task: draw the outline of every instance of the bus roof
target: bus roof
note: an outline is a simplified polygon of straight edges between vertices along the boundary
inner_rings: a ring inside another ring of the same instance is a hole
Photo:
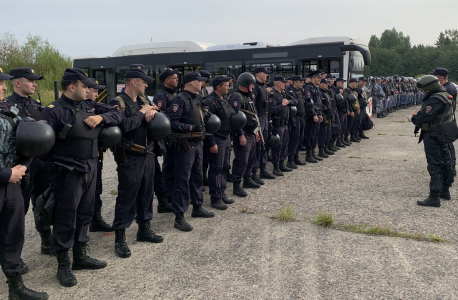
[[[291,43],[285,46],[304,45],[317,44],[321,44],[332,43],[342,42],[346,45],[351,44],[355,44],[367,46],[367,42],[364,40],[360,38],[349,37],[345,36],[330,36],[326,37],[317,37],[309,38],[301,40]]]
[[[200,42],[186,41],[174,41],[172,42],[150,43],[143,44],[127,45],[121,47],[113,53],[112,57],[127,56],[134,55],[157,54],[161,53],[196,52],[205,51],[208,47],[214,44]]]

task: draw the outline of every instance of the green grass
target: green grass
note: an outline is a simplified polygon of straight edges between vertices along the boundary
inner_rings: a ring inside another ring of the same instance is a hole
[[[315,221],[314,219],[313,223],[324,227],[329,227],[333,225],[334,219],[331,213],[323,212],[318,212],[315,216]]]
[[[378,135],[385,135],[387,134],[383,134],[379,133]]]
[[[348,158],[360,159],[363,157],[355,156],[349,156]]]
[[[247,206],[241,206],[239,209],[239,210],[241,213],[250,214],[255,214],[254,212],[249,210]]]
[[[108,193],[111,195],[118,195],[118,190],[112,190]]]
[[[290,205],[285,205],[276,215],[272,216],[273,219],[277,219],[286,222],[296,221],[297,219],[297,214],[292,208]]]
[[[407,161],[407,159],[405,159],[402,161]]]
[[[400,121],[394,120],[396,121],[392,121],[392,122],[405,123],[407,121]]]

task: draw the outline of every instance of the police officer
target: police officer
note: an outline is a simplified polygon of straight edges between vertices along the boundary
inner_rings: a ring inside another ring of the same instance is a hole
[[[369,139],[368,137],[364,135],[364,131],[362,127],[362,123],[367,114],[366,109],[366,108],[368,104],[367,100],[366,87],[365,87],[367,80],[363,77],[359,77],[358,80],[358,84],[356,88],[356,90],[358,94],[358,100],[360,107],[360,118],[358,126],[358,137],[362,139]]]
[[[1,235],[0,240],[1,255],[0,263],[7,280],[8,287],[9,299],[48,299],[48,295],[43,292],[37,292],[24,286],[22,278],[24,264],[20,258],[24,242],[25,221],[24,218],[24,200],[22,196],[21,185],[21,180],[25,175],[28,168],[24,165],[18,164],[18,158],[16,152],[15,137],[15,128],[22,118],[15,113],[10,111],[11,106],[6,102],[2,101],[6,89],[5,81],[14,77],[3,73],[3,71],[0,67],[0,110],[2,127],[1,136],[1,145],[2,154],[0,160],[0,228]]]
[[[299,165],[307,165],[304,161],[300,160],[299,155],[301,149],[304,136],[305,126],[305,101],[304,96],[302,92],[303,85],[305,80],[299,75],[292,75],[290,78],[291,84],[289,88],[287,88],[287,99],[292,102],[291,105],[295,105],[297,109],[297,113],[294,117],[290,117],[291,121],[290,123],[291,131],[289,134],[288,151],[288,160],[287,167],[295,169]]]
[[[283,172],[289,172],[293,170],[285,166],[284,162],[287,156],[289,136],[289,131],[288,127],[291,109],[291,105],[293,105],[293,101],[288,99],[285,90],[285,86],[287,82],[283,76],[279,75],[274,75],[274,88],[270,93],[269,98],[273,129],[272,130],[272,135],[279,135],[281,143],[276,147],[272,149],[272,154],[273,174],[277,176],[284,176]]]
[[[359,81],[355,78],[351,78],[349,81],[348,87],[344,89],[343,95],[345,100],[349,102],[350,115],[347,120],[347,129],[345,141],[349,140],[348,139],[348,135],[351,135],[351,142],[358,142],[361,141],[357,138],[356,133],[358,130],[358,126],[352,126],[359,121],[360,109],[359,102],[356,100],[358,95],[356,91],[357,81]],[[352,98],[351,94],[356,98]],[[351,99],[355,99],[355,101]]]
[[[447,131],[451,125],[452,132],[456,130],[456,123],[454,122],[453,101],[453,97],[449,95],[436,77],[432,75],[426,75],[418,80],[418,87],[423,89],[427,93],[422,103],[422,107],[420,111],[411,113],[411,121],[416,126],[415,133],[421,128],[420,143],[423,139],[428,167],[428,171],[431,177],[430,184],[430,193],[428,199],[416,201],[420,206],[427,206],[440,207],[440,198],[447,200],[451,199],[449,189],[452,185],[454,181],[453,171],[450,162],[451,158],[450,153],[450,148],[447,144],[454,141],[443,138],[443,131]]]
[[[387,117],[383,114],[384,102],[385,94],[381,85],[381,78],[376,78],[376,82],[373,86],[372,94],[376,105],[375,106],[375,112],[377,116],[377,118],[383,118]]]
[[[318,90],[321,79],[321,70],[309,72],[309,77],[311,78],[311,82],[304,88],[305,103],[313,103],[314,106],[313,109],[307,111],[306,118],[306,128],[305,132],[306,146],[306,161],[312,163],[316,163],[322,160],[322,158],[316,156],[315,151],[316,146],[318,141],[318,136],[320,128],[320,123],[323,122],[323,114],[322,107],[321,98],[320,94]]]
[[[346,147],[350,146],[350,143],[346,137],[347,126],[347,122],[348,118],[351,114],[349,107],[349,103],[345,99],[341,99],[342,100],[338,102],[340,103],[336,103],[339,117],[340,125],[340,133],[339,138],[341,145],[346,146]],[[342,96],[343,98],[343,94],[344,84],[347,81],[342,78],[337,78],[335,82],[335,86],[336,96],[336,98],[338,94]]]
[[[339,151],[341,147],[345,147],[345,145],[341,143],[340,138],[341,131],[341,127],[339,115],[337,107],[337,101],[336,96],[339,92],[335,85],[335,77],[331,74],[329,74],[325,77],[328,81],[328,93],[330,96],[332,104],[332,114],[331,141],[329,145],[329,150],[334,152]],[[339,97],[339,105],[343,99]]]
[[[331,96],[328,90],[328,82],[324,77],[320,81],[318,92],[319,92],[321,99],[323,115],[323,120],[320,125],[320,128],[318,140],[319,152],[318,156],[322,158],[327,158],[331,155],[335,155],[335,152],[331,151],[328,147],[330,143],[331,135],[332,110]]]
[[[202,143],[205,121],[203,112],[197,94],[201,89],[201,82],[205,80],[198,72],[187,72],[184,77],[184,82],[185,86],[182,92],[172,99],[167,109],[167,113],[171,121],[172,127],[172,131],[181,135],[180,137],[172,140],[168,146],[168,159],[174,159],[174,168],[175,178],[173,186],[172,206],[174,211],[175,217],[174,227],[182,231],[190,231],[194,228],[184,220],[184,213],[188,210],[189,204],[189,195],[190,195],[193,208],[191,216],[195,218],[197,217],[208,218],[214,217],[213,213],[207,211],[202,208],[203,199],[202,190]]]
[[[234,74],[230,73],[226,75],[231,78],[229,82],[230,89],[227,96],[228,97],[233,94],[236,90],[235,84],[236,80],[236,78]]]
[[[155,168],[154,155],[151,154],[153,143],[146,140],[146,124],[153,119],[156,112],[155,107],[149,105],[147,101],[139,95],[144,95],[146,87],[155,80],[148,76],[142,68],[129,68],[125,74],[125,91],[108,103],[122,112],[122,120],[119,125],[123,134],[123,143],[133,147],[127,147],[119,145],[116,147],[115,158],[117,164],[118,182],[118,195],[116,199],[115,214],[112,228],[115,232],[115,254],[123,259],[131,256],[131,252],[126,243],[125,230],[130,227],[135,217],[138,224],[137,241],[142,241],[156,243],[161,243],[164,239],[152,231],[150,225],[153,215],[152,204],[154,189],[154,174]]]
[[[109,125],[115,125],[119,124],[121,117],[118,111],[112,107],[87,100],[88,85],[94,84],[81,69],[71,68],[65,70],[61,83],[63,91],[61,97],[43,110],[38,117],[39,120],[45,120],[53,129],[56,135],[56,141],[50,153],[48,162],[52,168],[50,179],[51,188],[54,194],[55,204],[55,215],[53,231],[53,245],[57,255],[58,264],[57,277],[61,284],[68,287],[76,285],[77,281],[70,268],[69,249],[73,247],[73,262],[72,269],[98,269],[106,267],[106,262],[93,259],[86,255],[86,246],[89,240],[87,233],[94,209],[94,197],[96,181],[98,147],[97,142],[100,131],[100,124]]]
[[[253,99],[261,126],[264,141],[268,141],[268,129],[270,117],[269,114],[269,96],[271,88],[266,85],[267,79],[270,73],[271,72],[264,67],[257,67],[254,71],[256,82],[253,91],[255,98]],[[275,179],[275,176],[269,173],[266,168],[267,160],[267,153],[265,145],[264,146],[260,140],[256,144],[256,160],[252,172],[252,177],[253,181],[260,185],[264,185],[264,181],[260,178],[271,179]],[[257,171],[260,167],[261,171],[258,178]]]
[[[89,231],[92,232],[108,232],[112,231],[111,226],[104,221],[101,214],[102,203],[101,196],[103,190],[102,181],[103,155],[106,150],[100,148],[98,157],[97,166],[96,188],[95,191],[94,214],[90,224]],[[107,87],[99,84],[94,78],[91,78],[93,84],[88,86],[87,100],[96,101],[100,90]]]
[[[208,157],[209,169],[208,177],[209,191],[211,198],[211,207],[221,210],[227,209],[227,204],[231,204],[235,202],[228,198],[225,192],[227,185],[227,176],[230,162],[231,142],[230,138],[231,128],[231,119],[235,112],[233,108],[227,103],[226,96],[229,91],[229,85],[230,77],[221,75],[216,75],[212,81],[213,91],[207,98],[202,101],[204,109],[218,116],[221,121],[221,126],[217,133],[206,137],[206,140],[209,146],[209,153]]]
[[[233,168],[232,174],[233,180],[233,194],[240,197],[246,197],[247,194],[243,188],[258,188],[261,186],[252,180],[252,171],[256,158],[256,144],[260,139],[260,124],[257,116],[257,112],[253,102],[254,96],[252,92],[256,81],[252,74],[247,72],[242,74],[237,78],[238,90],[229,98],[229,103],[237,113],[241,110],[246,114],[247,122],[243,129],[233,130],[233,137],[234,157],[232,166]],[[243,177],[243,187],[240,185]]]
[[[208,87],[211,81],[211,73],[205,70],[200,70],[199,73],[203,80],[202,80],[201,84],[202,86],[200,91],[199,92],[199,100],[201,101],[207,97],[209,96],[207,89],[207,85]]]

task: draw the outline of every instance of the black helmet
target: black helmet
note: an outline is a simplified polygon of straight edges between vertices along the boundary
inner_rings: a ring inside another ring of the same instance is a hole
[[[247,119],[245,113],[241,111],[240,111],[236,114],[232,115],[231,120],[231,129],[233,130],[237,130],[241,129],[246,125],[247,121]]]
[[[101,148],[108,149],[117,145],[122,138],[122,133],[121,129],[117,126],[110,126],[108,127],[103,127],[99,134],[99,147]]]
[[[394,80],[395,79],[398,79],[398,75],[393,75]]]
[[[372,77],[371,79],[371,83],[375,83],[376,82],[375,77]]]
[[[248,87],[251,85],[249,84],[253,84],[256,82],[255,78],[251,73],[247,72],[245,72],[240,75],[237,80],[237,84],[243,86]]]
[[[355,95],[353,94],[349,94],[348,96],[348,100],[351,105],[352,103],[352,105],[356,103],[357,99]]]
[[[155,142],[162,140],[170,133],[171,129],[171,124],[169,119],[165,114],[161,112],[157,112],[154,116],[154,118],[149,122],[148,122],[146,127],[147,139],[150,141],[157,141]]]
[[[337,105],[341,105],[343,103],[344,99],[344,97],[340,94],[336,94],[335,99],[336,99],[336,103]]]
[[[311,102],[307,102],[305,106],[306,110],[306,111],[311,112],[309,111],[313,111],[314,107],[314,104]]]
[[[417,87],[422,89],[423,91],[427,93],[432,91],[436,89],[441,86],[441,85],[438,79],[433,75],[425,75],[419,79],[417,83]]]
[[[295,106],[290,106],[290,115],[291,117],[295,117],[297,114],[297,107]]]
[[[40,156],[45,154],[51,150],[55,142],[55,134],[53,128],[48,124],[44,121],[39,121],[35,122],[23,122],[18,125],[16,132],[16,146],[18,154],[27,157],[33,157]]]
[[[211,115],[206,124],[206,132],[209,133],[213,134],[217,132],[218,132],[219,129],[221,125],[221,121],[219,117],[215,114],[211,114]]]
[[[274,135],[271,135],[268,141],[267,142],[267,146],[271,148],[274,148],[280,145],[280,138],[278,134]]]

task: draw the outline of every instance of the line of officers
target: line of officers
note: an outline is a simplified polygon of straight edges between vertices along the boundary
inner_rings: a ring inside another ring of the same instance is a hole
[[[371,78],[371,82],[373,110],[376,114],[378,118],[384,118],[391,113],[400,109],[405,109],[421,103],[425,93],[417,86],[417,82],[414,78],[395,75],[388,77],[375,77]]]
[[[288,79],[278,75],[274,76],[274,87],[270,88],[266,82],[270,71],[260,66],[253,73],[243,73],[239,77],[219,75],[210,80],[210,73],[205,71],[187,73],[183,75],[184,88],[177,91],[178,79],[177,70],[165,69],[159,77],[163,84],[151,103],[145,95],[145,89],[154,79],[148,76],[142,64],[135,64],[125,73],[125,88],[121,94],[107,103],[97,103],[98,90],[105,88],[78,68],[66,69],[61,81],[62,96],[45,108],[38,100],[30,98],[42,76],[35,74],[31,68],[12,69],[7,75],[0,72],[1,97],[5,89],[4,80],[11,80],[14,93],[1,102],[3,109],[18,108],[18,117],[44,121],[53,129],[56,141],[47,156],[32,159],[30,164],[2,165],[2,172],[1,217],[0,261],[8,282],[10,299],[48,299],[47,294],[33,291],[23,286],[21,274],[27,273],[28,268],[21,258],[24,235],[24,216],[31,200],[34,207],[37,199],[50,188],[55,200],[53,227],[35,222],[41,238],[41,254],[56,255],[58,264],[56,276],[61,285],[68,287],[78,284],[73,270],[106,268],[107,263],[88,256],[86,250],[89,240],[88,231],[115,231],[115,254],[122,258],[131,257],[131,252],[126,241],[126,230],[135,220],[138,225],[137,241],[159,243],[164,240],[151,229],[154,193],[158,200],[157,213],[175,213],[174,227],[182,231],[190,231],[194,228],[183,218],[191,200],[193,218],[212,218],[215,214],[204,209],[202,192],[204,177],[208,182],[212,208],[224,210],[235,201],[225,194],[228,181],[233,181],[234,196],[247,197],[246,188],[258,188],[264,183],[263,179],[273,179],[306,164],[299,158],[300,150],[306,150],[306,162],[315,163],[334,154],[338,149],[367,138],[361,128],[367,105],[364,78],[352,79],[344,89],[345,80],[320,71],[310,72],[305,80],[296,74]],[[117,165],[118,185],[114,221],[110,226],[101,217],[101,207],[103,152],[98,138],[103,130],[117,125],[122,133],[123,146],[113,148]],[[166,139],[154,142],[149,138],[148,125],[154,120],[160,120],[158,113],[167,114],[172,132]],[[244,115],[243,126],[234,126],[233,118]],[[274,167],[272,175],[267,169],[269,150]],[[230,174],[231,140],[234,148],[234,157]],[[218,131],[209,132],[217,115]],[[206,88],[211,83],[213,90],[209,95]],[[157,159],[163,155],[162,167]],[[237,89],[229,87],[236,81]],[[69,249],[73,250],[72,260],[69,255]]]

